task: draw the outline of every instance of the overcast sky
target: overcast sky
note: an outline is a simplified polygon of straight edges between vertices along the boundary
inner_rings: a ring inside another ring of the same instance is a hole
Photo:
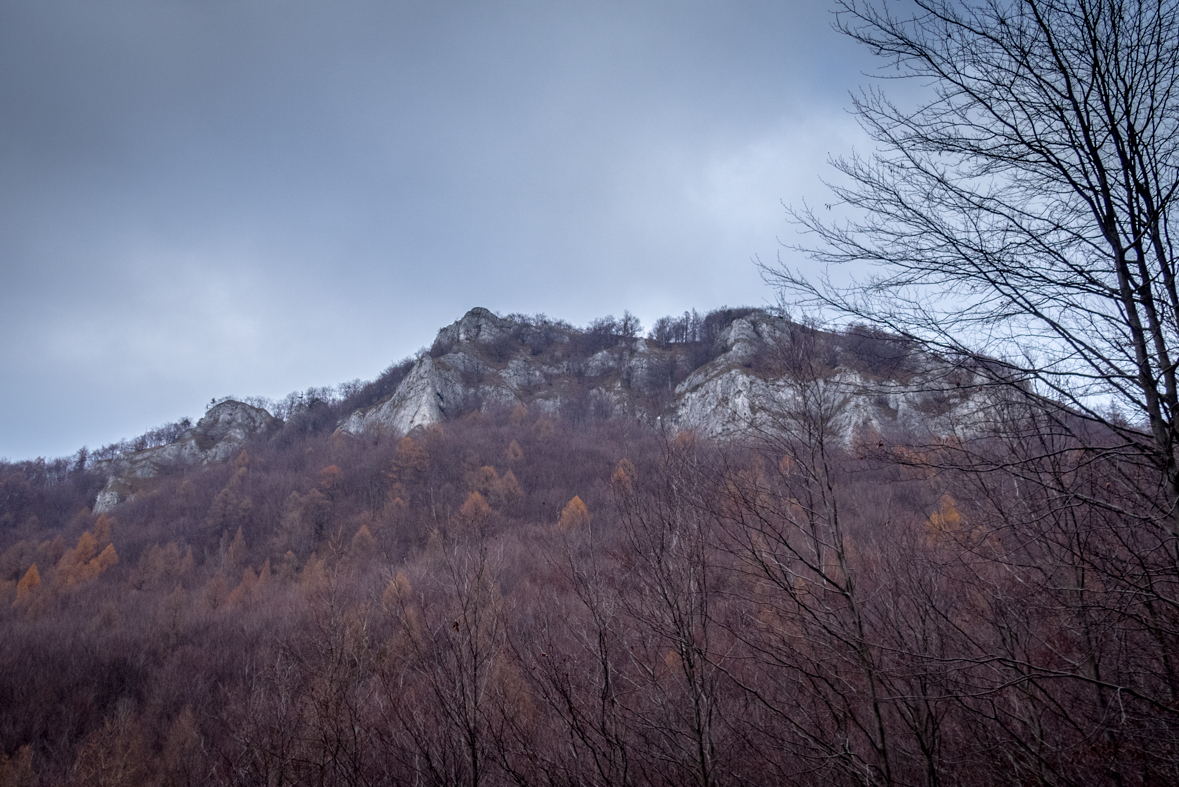
[[[544,313],[581,325],[598,316],[633,311],[647,327],[663,314],[774,301],[752,259],[773,260],[795,236],[781,203],[823,202],[826,158],[866,145],[847,106],[873,62],[833,31],[827,0],[764,1],[400,2],[393,0],[2,0],[0,21],[0,458],[57,457],[124,438],[186,415],[199,418],[210,398],[231,394],[279,397],[292,390],[374,377],[389,364],[432,342],[436,331],[476,305],[501,313]]]

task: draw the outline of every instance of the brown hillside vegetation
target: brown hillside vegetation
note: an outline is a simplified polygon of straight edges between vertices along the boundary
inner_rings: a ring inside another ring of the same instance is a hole
[[[95,518],[85,507],[101,484],[83,468],[6,464],[0,602],[0,778],[24,784],[292,785],[413,784],[996,784],[1169,783],[1179,774],[1176,571],[1165,529],[1151,525],[1142,472],[1060,442],[1048,460],[1012,462],[1019,471],[964,472],[984,456],[1000,469],[1028,436],[894,450],[862,435],[848,447],[794,421],[757,443],[717,445],[684,434],[671,441],[637,422],[611,419],[570,421],[516,407],[396,437],[347,437],[323,427],[253,444],[234,461],[159,477],[109,516]]]

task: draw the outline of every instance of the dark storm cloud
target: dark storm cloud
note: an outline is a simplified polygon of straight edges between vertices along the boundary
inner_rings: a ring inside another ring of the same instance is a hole
[[[386,364],[430,342],[436,329],[476,304],[503,311],[545,312],[577,322],[629,308],[648,321],[665,312],[771,300],[749,259],[773,257],[789,232],[780,203],[818,192],[827,151],[846,151],[860,136],[843,109],[864,65],[859,52],[832,32],[824,2],[503,3],[287,2],[67,2],[14,0],[0,6],[0,357],[4,370],[0,456],[54,455],[124,437],[183,415],[200,415],[202,402],[225,393],[269,395],[376,374]]]

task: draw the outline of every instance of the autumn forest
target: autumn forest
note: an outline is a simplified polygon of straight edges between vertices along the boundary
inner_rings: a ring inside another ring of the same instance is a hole
[[[306,401],[273,436],[260,437],[226,462],[165,474],[107,515],[89,509],[105,479],[81,458],[3,464],[0,575],[0,784],[144,785],[613,784],[994,784],[1173,783],[1179,773],[1174,542],[1158,511],[1150,469],[1096,448],[1109,436],[1011,400],[986,434],[917,444],[859,427],[845,440],[842,401],[821,361],[810,354],[791,360],[792,404],[773,413],[775,428],[741,441],[715,442],[624,418],[494,406],[406,435],[344,435],[334,430],[336,401]]]
[[[1179,0],[831,0],[833,27],[878,57],[884,79],[850,97],[867,151],[834,158],[826,195],[787,210],[791,225],[778,261],[759,265],[780,309],[726,309],[659,320],[646,338],[630,313],[581,328],[475,308],[424,350],[370,382],[306,391],[278,403],[216,402],[195,427],[189,419],[68,459],[0,462],[0,785],[159,787],[450,785],[718,787],[763,785],[1128,786],[1179,785],[1179,273],[1170,221],[1179,205]]]

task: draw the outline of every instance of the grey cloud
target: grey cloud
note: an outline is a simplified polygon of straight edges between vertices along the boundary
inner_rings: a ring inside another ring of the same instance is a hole
[[[15,0],[0,7],[0,353],[5,378],[0,400],[0,456],[54,455],[124,437],[182,415],[199,415],[199,404],[224,393],[279,395],[293,389],[374,375],[389,362],[429,343],[436,329],[476,304],[502,311],[546,312],[578,322],[630,308],[649,321],[665,312],[771,300],[749,259],[778,253],[777,239],[789,233],[780,204],[819,190],[824,156],[861,140],[843,108],[867,60],[831,30],[823,2],[476,3],[196,1]]]

